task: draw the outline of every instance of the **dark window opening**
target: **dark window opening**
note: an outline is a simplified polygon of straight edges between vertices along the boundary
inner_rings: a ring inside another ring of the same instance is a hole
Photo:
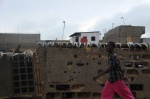
[[[75,64],[78,66],[84,66],[84,63],[79,62]]]
[[[28,74],[28,79],[33,79],[33,74]]]
[[[46,99],[50,99],[54,97],[55,93],[47,93],[46,95]]]
[[[74,63],[72,62],[68,62],[67,65],[72,65]]]
[[[78,58],[78,55],[76,54],[74,54],[74,58]]]
[[[100,93],[93,93],[93,95],[94,99],[96,99],[94,98],[98,99],[100,95]]]
[[[21,67],[25,67],[25,66],[24,62],[19,62],[19,66]]]
[[[87,98],[91,96],[91,93],[89,92],[81,92],[77,93],[77,96],[80,98]]]
[[[49,85],[50,88],[55,88],[55,86],[53,85]]]
[[[22,88],[22,90],[21,88],[22,92],[27,92],[27,88]]]
[[[147,66],[147,62],[135,62],[135,67],[138,68],[143,68]]]
[[[101,62],[98,62],[99,65],[101,65]]]
[[[46,95],[46,99],[52,99],[56,97],[60,97],[62,95],[60,93],[52,92],[51,93],[47,93]]]
[[[21,81],[21,86],[27,86],[27,82],[25,81]]]
[[[89,65],[89,63],[86,63],[86,65]]]
[[[18,69],[14,69],[13,72],[13,74],[18,74],[19,72],[19,70]]]
[[[99,54],[99,58],[101,58],[101,54]]]
[[[21,68],[20,71],[20,73],[26,73],[26,69],[25,68]]]
[[[27,73],[33,73],[33,72],[32,68],[27,68]]]
[[[20,93],[20,89],[18,88],[16,89],[14,89],[14,93]]]
[[[123,64],[127,67],[132,67],[132,64],[134,63],[130,62],[126,62]]]
[[[28,62],[27,63],[27,67],[32,67],[32,62],[30,61]]]
[[[75,42],[79,42],[79,38],[77,36],[75,39]]]
[[[14,78],[14,80],[19,80],[19,75],[16,75],[12,78]]]
[[[150,74],[150,69],[144,69],[143,68],[142,73],[146,74]]]
[[[17,56],[13,56],[13,60],[16,61],[18,60],[18,57]]]
[[[71,98],[75,97],[75,93],[73,92],[63,92],[62,94],[62,98],[65,99]]]
[[[56,85],[56,90],[61,91],[68,91],[70,89],[70,85],[66,84],[62,84],[64,85]]]
[[[143,90],[143,84],[130,84],[130,88],[131,90],[135,90],[139,91]]]
[[[14,87],[20,87],[20,83],[18,82],[14,82]]]
[[[18,67],[18,62],[13,62],[12,66],[13,64],[13,67]]]
[[[95,41],[95,36],[92,36],[91,39],[91,41]]]
[[[24,61],[24,55],[19,55],[19,59],[20,61]]]
[[[32,81],[28,81],[28,85],[31,86],[35,85],[34,84],[34,82]]]
[[[29,87],[29,92],[34,92],[34,87]]]
[[[92,44],[91,47],[97,47],[97,45],[96,44]]]
[[[25,80],[26,79],[26,75],[21,75],[21,80]]]

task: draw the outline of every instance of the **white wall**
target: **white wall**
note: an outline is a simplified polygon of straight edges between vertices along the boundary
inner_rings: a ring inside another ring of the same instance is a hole
[[[81,33],[80,41],[82,37],[87,36],[88,42],[86,43],[98,43],[99,41],[99,32],[95,33]],[[94,36],[95,37],[95,41],[91,41],[91,37]]]
[[[88,41],[87,43],[98,43],[100,39],[100,37],[99,39],[100,35],[99,32],[92,33],[94,32],[90,33],[89,32],[87,33],[84,32],[83,34],[81,31],[81,36],[79,36],[79,41],[81,44],[80,40],[81,42],[81,38],[86,37],[87,37]],[[75,43],[75,40],[76,36],[73,36],[70,40],[71,43]],[[94,36],[95,37],[95,41],[91,41],[91,37]]]

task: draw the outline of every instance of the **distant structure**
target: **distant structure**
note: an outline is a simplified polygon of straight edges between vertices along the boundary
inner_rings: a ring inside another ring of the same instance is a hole
[[[110,30],[106,33],[105,33],[102,41],[100,42],[104,42],[104,43],[109,41],[111,40],[116,42],[117,43],[129,43],[127,42],[139,43],[141,42],[141,38],[140,40],[142,34],[145,34],[145,27],[143,26],[136,26],[126,25],[122,25],[120,26],[119,26]]]
[[[70,41],[68,40],[40,40],[40,42],[44,44],[51,43],[70,43]]]
[[[26,34],[23,34],[19,33],[21,34],[17,33],[0,33],[0,50],[14,49],[19,45],[21,45],[21,48],[27,48],[32,49],[30,48],[35,48],[38,41],[39,42],[40,40],[40,34],[28,34],[30,33]]]
[[[100,32],[99,31],[96,31],[92,32],[75,32],[74,34],[70,35],[71,38],[70,42],[73,43],[91,43],[89,44],[98,43],[99,42],[99,38]]]
[[[150,38],[141,38],[141,42],[144,43],[150,43]]]

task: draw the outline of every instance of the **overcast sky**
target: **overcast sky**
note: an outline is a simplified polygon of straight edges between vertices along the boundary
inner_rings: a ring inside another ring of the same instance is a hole
[[[40,33],[41,35],[41,39],[44,40],[55,40],[56,38],[61,41],[63,35],[63,38],[63,39],[68,40],[70,35],[76,32],[81,32],[100,31],[102,35],[101,37],[103,37],[105,30],[107,31],[113,28],[121,25],[144,26],[145,26],[145,35],[141,36],[143,37],[150,37],[150,0],[0,0],[0,33]],[[64,26],[63,20],[65,23],[64,36],[63,34],[63,30]],[[123,19],[120,18],[123,17]]]

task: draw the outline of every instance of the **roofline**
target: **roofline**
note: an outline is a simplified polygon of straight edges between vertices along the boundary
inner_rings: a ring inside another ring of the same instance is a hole
[[[77,33],[96,33],[100,31],[92,31],[90,32],[74,32]]]
[[[93,31],[91,32],[76,32],[69,36],[70,37],[76,36],[81,34],[82,33],[99,33],[99,31]]]

